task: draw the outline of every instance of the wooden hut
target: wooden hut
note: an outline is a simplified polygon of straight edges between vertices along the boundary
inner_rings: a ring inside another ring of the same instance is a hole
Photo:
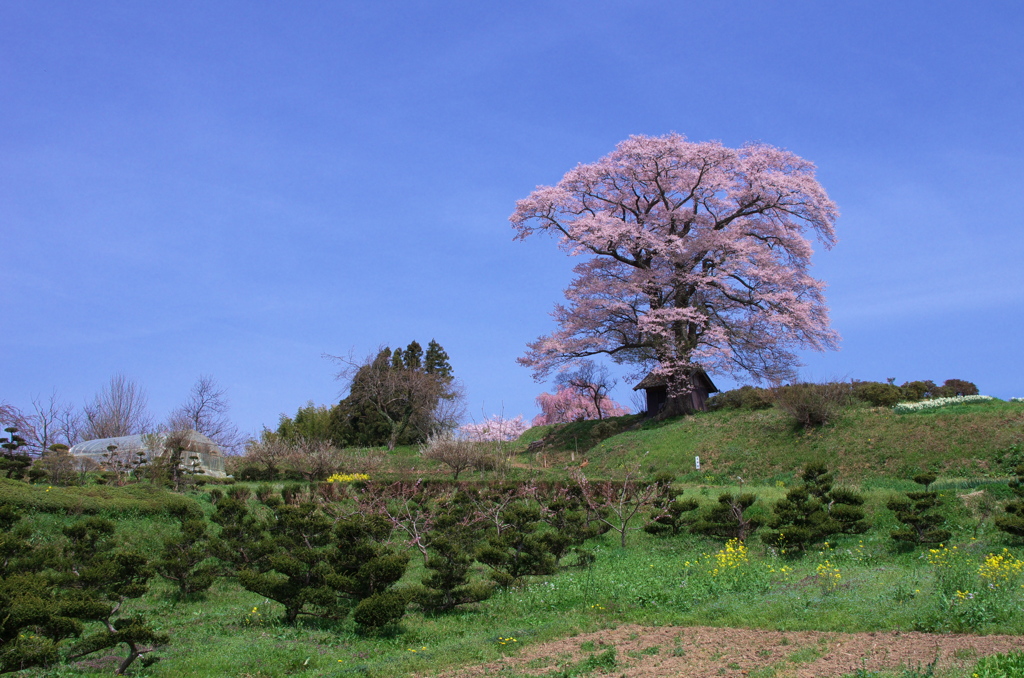
[[[707,410],[707,400],[710,394],[715,393],[719,391],[705,371],[698,368],[693,377],[694,387],[692,391],[675,403],[667,414],[680,414]],[[635,391],[644,389],[646,397],[646,416],[652,417],[662,412],[669,403],[667,383],[663,375],[651,373],[632,389]]]

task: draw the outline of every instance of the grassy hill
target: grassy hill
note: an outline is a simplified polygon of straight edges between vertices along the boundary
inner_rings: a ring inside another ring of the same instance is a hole
[[[808,461],[822,460],[837,471],[839,478],[851,481],[909,477],[923,470],[935,471],[946,478],[1004,476],[1024,460],[1024,404],[992,401],[898,415],[888,408],[848,406],[835,423],[811,430],[798,430],[781,410],[722,410],[673,419],[665,422],[650,422],[594,443],[601,436],[601,422],[579,422],[567,425],[531,429],[522,437],[519,459],[523,466],[556,469],[586,461],[591,472],[614,476],[623,465],[640,463],[646,471],[670,471],[685,481],[732,484],[739,475],[746,481],[787,480]],[[604,424],[605,428],[640,424],[637,417],[625,417]],[[526,452],[529,443],[544,439],[544,448]],[[694,470],[694,456],[701,458],[701,472]]]

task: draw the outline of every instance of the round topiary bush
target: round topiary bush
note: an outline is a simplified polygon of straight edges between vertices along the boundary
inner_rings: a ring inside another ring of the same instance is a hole
[[[358,625],[369,628],[379,628],[396,623],[404,616],[407,604],[406,594],[396,591],[384,591],[370,596],[359,602],[354,611],[353,618]]]

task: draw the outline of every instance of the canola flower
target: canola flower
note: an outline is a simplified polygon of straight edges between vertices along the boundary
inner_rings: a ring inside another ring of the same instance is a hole
[[[360,481],[368,481],[371,477],[367,474],[363,474],[359,473],[355,474],[346,474],[336,473],[327,478],[326,481],[330,483],[338,482],[340,483],[344,483]]]
[[[825,560],[818,565],[815,572],[815,576],[824,593],[829,593],[835,590],[839,586],[842,576],[839,568],[828,560]]]
[[[726,543],[725,547],[714,555],[716,565],[711,572],[712,576],[717,576],[725,573],[734,572],[749,563],[749,556],[747,548],[743,542],[735,538],[730,540]]]
[[[1005,547],[1000,554],[989,554],[979,568],[978,573],[982,580],[991,588],[998,588],[1002,585],[1010,582],[1024,571],[1024,562],[1010,553]]]
[[[925,555],[930,565],[939,568],[953,568],[959,557],[958,547],[947,548],[944,544],[940,544],[938,548],[933,549],[929,549]]]

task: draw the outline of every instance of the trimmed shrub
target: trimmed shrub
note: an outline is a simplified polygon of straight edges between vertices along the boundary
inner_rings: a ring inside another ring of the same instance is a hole
[[[907,527],[903,529],[891,531],[891,538],[896,541],[914,544],[938,544],[948,540],[952,533],[940,527],[946,519],[935,510],[941,505],[937,492],[928,491],[928,487],[936,480],[935,473],[918,474],[913,478],[914,482],[924,487],[926,491],[906,492],[906,498],[895,497],[887,502],[887,507],[894,512],[898,521]]]
[[[353,613],[353,620],[362,627],[377,629],[396,623],[404,616],[407,603],[407,597],[402,591],[384,591],[370,596],[360,601]]]
[[[1004,510],[1008,515],[997,517],[995,521],[997,528],[1006,533],[1024,539],[1024,464],[1020,464],[1015,471],[1017,477],[1009,483],[1009,487],[1014,494],[1016,498],[1005,505]]]
[[[774,515],[769,524],[773,531],[762,535],[762,540],[767,544],[783,549],[790,547],[803,551],[807,546],[823,542],[832,535],[837,533],[856,534],[866,532],[869,526],[860,507],[864,502],[863,498],[850,490],[832,487],[832,477],[823,463],[810,463],[801,474],[803,484],[788,491],[786,497],[775,504],[773,511]]]
[[[727,493],[720,495],[717,504],[704,512],[692,526],[691,532],[720,538],[725,540],[736,539],[743,541],[761,526],[762,521],[752,517],[748,513],[748,509],[756,503],[756,495],[749,493],[737,495]]]

